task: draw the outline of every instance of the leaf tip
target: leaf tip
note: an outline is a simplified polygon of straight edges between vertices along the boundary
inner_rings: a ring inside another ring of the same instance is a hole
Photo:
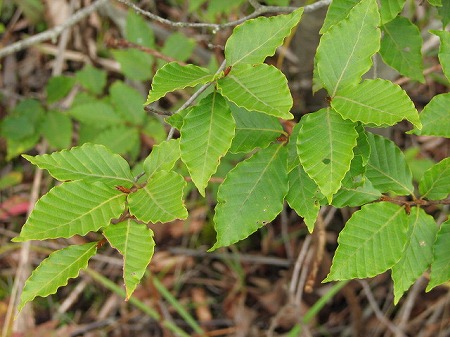
[[[11,242],[19,243],[20,242],[24,242],[28,240],[20,236],[18,236],[13,238],[12,237]]]

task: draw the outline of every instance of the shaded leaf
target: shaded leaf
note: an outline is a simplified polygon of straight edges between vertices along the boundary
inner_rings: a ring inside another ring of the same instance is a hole
[[[180,147],[182,160],[185,164],[194,183],[203,197],[205,194],[205,189],[211,176],[215,173],[219,164],[220,160],[227,152],[231,145],[235,130],[235,123],[227,102],[219,93],[215,92],[205,98],[185,116],[183,125],[180,131],[181,133]]]
[[[114,126],[105,130],[103,130],[94,138],[93,143],[100,144],[106,146],[110,150],[115,153],[121,154],[123,155],[140,145],[140,139],[138,130],[129,126],[125,125],[117,125],[119,126]]]
[[[354,121],[359,121],[366,124],[374,124],[377,126],[384,126],[393,125],[404,119],[408,120],[417,128],[421,128],[418,112],[415,108],[413,103],[404,90],[399,86],[389,81],[381,79],[365,80],[360,84],[355,86],[351,86],[338,92],[331,102],[332,107],[344,118]]]
[[[165,65],[157,71],[154,77],[153,76],[152,88],[149,92],[147,100],[145,104],[149,104],[156,101],[170,92],[188,87],[195,87],[196,85],[203,84],[213,81],[215,75],[211,73],[208,69],[196,66],[191,64],[189,65],[183,66],[174,61]]]
[[[266,57],[274,55],[276,48],[282,45],[284,39],[289,36],[294,28],[299,23],[304,9],[300,8],[287,15],[279,15],[271,17],[261,17],[254,19],[248,20],[242,24],[235,27],[232,34],[227,41],[225,47],[225,56],[228,65],[233,66],[239,63],[256,64],[264,62]]]
[[[423,176],[419,183],[419,190],[422,196],[422,198],[426,198],[430,200],[438,200],[443,199],[448,197],[450,193],[450,158],[446,158],[441,161],[426,171]]]
[[[45,297],[56,292],[59,287],[67,285],[69,279],[77,277],[81,269],[86,269],[89,259],[96,254],[97,248],[97,242],[94,242],[81,245],[73,245],[63,249],[54,252],[47,257],[33,272],[26,282],[23,289],[18,307],[19,312],[23,308],[26,303],[33,300],[37,296]]]
[[[167,56],[180,61],[187,61],[195,48],[196,44],[195,40],[191,38],[187,38],[186,36],[179,32],[175,32],[168,37],[165,41],[163,48],[161,49],[161,53]]]
[[[383,193],[388,192],[392,192],[401,195],[413,195],[414,189],[412,182],[412,175],[401,150],[391,141],[381,136],[368,133],[368,139],[371,149],[371,154],[367,165],[366,174],[367,178],[371,181],[374,187]]]
[[[75,84],[75,78],[66,76],[55,76],[50,78],[46,86],[47,103],[53,103],[67,96]]]
[[[435,222],[432,216],[426,214],[424,210],[418,207],[414,207],[408,217],[409,222],[408,226],[407,243],[399,262],[392,267],[392,278],[394,282],[394,304],[397,304],[404,292],[408,290],[411,285],[422,275],[429,266],[433,257],[432,248],[436,237],[437,227]]]
[[[123,277],[125,282],[126,292],[126,299],[129,299],[142,278],[153,255],[155,244],[153,238],[153,232],[143,224],[137,223],[130,219],[106,227],[103,232],[110,245],[118,250],[123,257],[124,264],[123,269]]]
[[[283,200],[288,191],[287,166],[287,157],[286,148],[281,144],[274,144],[258,152],[248,159],[238,164],[227,175],[224,181],[220,186],[217,196],[218,203],[215,209],[214,223],[217,234],[217,240],[211,250],[230,245],[244,239],[268,222],[272,221],[281,211],[283,207]]]
[[[374,188],[370,180],[366,179],[361,184],[350,186],[345,185],[334,195],[332,203],[333,206],[338,208],[349,207],[354,207],[362,205],[378,199],[381,197],[381,192]]]
[[[448,1],[444,1],[442,5],[442,6],[437,8],[438,12],[441,17],[444,29],[450,22],[450,2]]]
[[[445,222],[441,224],[441,226],[437,234],[436,240],[433,247],[433,261],[431,267],[430,281],[426,289],[427,292],[431,290],[435,287],[441,284],[450,280],[450,250],[449,246],[450,238],[450,219]]]
[[[119,62],[122,73],[127,77],[134,80],[141,81],[148,80],[152,77],[153,73],[152,66],[154,61],[153,56],[148,54],[143,51],[136,49],[128,49],[124,50],[112,50],[111,52],[115,59]]]
[[[397,16],[402,10],[406,1],[407,0],[380,0],[380,4],[381,4],[380,10],[381,20],[382,24],[385,24],[396,18]]]
[[[318,76],[331,97],[335,95],[338,90],[352,84],[356,84],[360,82],[361,76],[369,70],[372,64],[372,57],[379,49],[380,31],[378,27],[380,19],[378,11],[376,0],[362,0],[351,9],[348,16],[331,27],[328,30],[321,38],[317,51],[316,56]]]
[[[146,222],[150,222],[154,223],[159,222],[165,223],[177,219],[184,219],[188,216],[187,211],[183,204],[183,190],[186,184],[182,176],[175,172],[158,171],[151,176],[146,186],[133,193],[128,196],[129,207],[130,213],[140,220]]]
[[[217,84],[218,88],[223,96],[237,105],[250,111],[258,111],[266,114],[285,119],[292,119],[293,115],[289,112],[292,106],[293,102],[287,83],[287,80],[281,71],[274,67],[266,64],[261,64],[254,66],[246,64],[241,64],[232,68],[231,72],[225,77],[219,80]]]
[[[106,84],[106,80],[107,74],[104,70],[96,68],[88,63],[82,70],[77,71],[75,77],[78,82],[86,89],[94,94],[99,95],[102,93],[104,88]]]
[[[334,110],[327,108],[306,115],[301,119],[302,126],[299,132],[297,143],[297,149],[299,157],[305,171],[316,183],[319,187],[322,193],[331,202],[333,195],[339,190],[342,180],[350,168],[350,164],[354,155],[353,150],[357,142],[358,134],[355,129],[355,125],[352,121],[345,120],[338,114]]]
[[[144,169],[149,178],[156,172],[162,170],[166,171],[170,171],[173,167],[180,157],[180,139],[171,139],[171,140],[163,142],[157,145],[153,146],[152,150],[149,156],[145,159],[144,164]]]
[[[413,132],[418,135],[438,136],[450,138],[450,92],[445,94],[441,94],[434,96],[431,100],[425,107],[419,115],[422,126],[421,130],[414,129]]]
[[[54,147],[59,149],[66,148],[70,146],[72,141],[72,122],[70,118],[65,114],[61,113],[57,111],[49,111],[44,122],[44,126],[42,132],[45,137],[50,145]]]
[[[422,39],[421,34],[417,26],[412,23],[405,17],[398,17],[381,27],[383,28],[384,35],[381,41],[380,53],[385,63],[397,70],[401,74],[423,83],[425,80],[423,74],[423,65],[421,49],[422,45]]]
[[[73,107],[69,110],[69,114],[80,122],[104,127],[118,124],[123,123],[122,119],[114,110],[111,105],[100,101],[97,101],[84,104],[80,104]]]
[[[142,125],[146,114],[143,108],[143,104],[144,100],[140,93],[135,89],[126,84],[121,81],[115,81],[111,86],[109,90],[111,102],[115,109],[122,119],[131,123],[134,125]]]
[[[430,32],[440,37],[440,46],[438,55],[441,66],[444,74],[450,82],[450,32],[448,31],[443,31],[431,30]],[[447,1],[449,8],[450,10],[450,3],[448,2]]]
[[[23,155],[24,158],[40,168],[48,170],[53,177],[61,181],[68,180],[82,180],[86,182],[98,181],[99,180],[109,184],[126,184],[128,187],[134,181],[128,164],[125,159],[112,152],[102,145],[87,143],[79,147],[74,147],[69,150],[63,150],[55,153],[35,156]]]
[[[90,232],[94,232],[103,227],[107,226],[113,218],[117,218],[124,210],[126,196],[112,186],[108,186],[100,182],[87,183],[80,181],[74,181],[57,186],[53,188],[46,194],[39,199],[21,231],[20,236],[13,239],[14,242],[21,242],[31,240],[41,240],[53,238],[68,238],[77,234],[84,235]]]
[[[141,45],[149,48],[153,48],[155,44],[154,38],[154,34],[149,24],[142,16],[130,9],[127,14],[125,28],[125,38],[129,41],[133,43]]]
[[[300,165],[299,165],[289,172],[289,190],[286,199],[289,205],[299,216],[303,217],[305,223],[310,233],[313,232],[316,220],[320,209],[319,196],[322,197],[317,185],[306,173]]]
[[[387,270],[396,264],[400,259],[407,240],[408,219],[404,209],[397,205],[385,202],[364,205],[360,210],[355,212],[345,225],[344,229],[340,232],[338,240],[338,247],[334,256],[331,269],[325,281],[341,280],[372,277]]]

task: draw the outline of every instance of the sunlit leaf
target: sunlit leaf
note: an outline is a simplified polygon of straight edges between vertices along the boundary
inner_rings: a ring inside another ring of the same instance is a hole
[[[235,130],[235,123],[227,102],[219,93],[215,92],[205,98],[186,115],[181,131],[181,138],[180,143],[181,157],[187,168],[194,183],[203,197],[209,180],[216,171],[221,158],[226,154],[231,145]]]
[[[352,8],[347,17],[329,28],[325,34],[321,38],[317,51],[316,56],[318,75],[321,81],[331,97],[335,95],[337,91],[350,85],[359,83],[362,75],[368,71],[372,64],[372,56],[379,50],[380,30],[378,29],[380,18],[378,11],[376,0],[362,0]]]
[[[129,299],[142,278],[153,255],[155,244],[153,238],[153,233],[146,225],[138,223],[130,219],[108,226],[103,232],[106,238],[112,246],[118,250],[123,257],[124,264],[123,269],[123,275],[125,283],[126,293],[126,298]]]
[[[332,1],[329,7],[323,24],[320,30],[320,34],[324,34],[329,28],[347,17],[350,11],[360,0],[341,0],[339,1]]]
[[[171,140],[163,142],[157,145],[153,146],[152,150],[150,154],[145,160],[143,165],[145,170],[146,174],[150,177],[156,172],[161,170],[170,171],[174,166],[177,160],[180,159],[180,139],[171,139]]]
[[[435,222],[432,216],[426,214],[424,210],[418,207],[414,207],[408,217],[409,222],[408,227],[407,243],[399,262],[392,267],[392,278],[394,282],[394,303],[396,304],[404,293],[424,272],[429,266],[433,257],[432,248],[436,237],[437,227]]]
[[[61,181],[68,180],[82,180],[87,182],[96,181],[101,181],[112,184],[125,184],[128,186],[134,181],[128,164],[125,159],[112,152],[102,145],[87,143],[79,147],[73,147],[73,149],[36,156],[23,155],[24,158],[40,168],[48,170],[53,177]]]
[[[434,96],[431,100],[425,107],[422,111],[419,116],[422,123],[422,129],[420,130],[414,129],[414,133],[418,135],[437,136],[445,137],[450,138],[450,92],[445,94],[441,94]]]
[[[268,222],[272,221],[281,211],[283,207],[283,200],[288,191],[287,166],[287,157],[286,148],[281,144],[274,144],[258,152],[250,158],[240,163],[230,171],[219,189],[217,196],[218,203],[215,209],[214,223],[217,234],[217,240],[211,250],[230,245],[244,239]]]
[[[325,281],[341,280],[372,277],[387,270],[396,264],[401,258],[407,240],[408,218],[403,208],[395,204],[384,202],[364,205],[360,210],[355,212],[347,222],[343,230],[340,232],[338,240],[338,247],[334,256],[331,269]]]
[[[129,208],[131,214],[141,221],[154,223],[159,222],[163,223],[179,219],[183,219],[187,218],[187,211],[183,203],[183,190],[186,184],[182,176],[175,172],[171,171],[158,171],[151,176],[146,186],[133,193],[128,196]]]
[[[419,190],[423,198],[431,200],[436,200],[443,199],[448,197],[450,193],[450,158],[446,158],[441,161],[426,171],[423,176],[419,183]]]
[[[450,219],[445,222],[441,224],[436,240],[433,247],[433,261],[431,266],[431,270],[430,281],[426,289],[428,291],[441,284],[450,280],[450,251],[449,247],[450,237]]]
[[[88,261],[92,256],[96,254],[97,248],[97,242],[94,242],[81,245],[73,245],[63,249],[56,251],[51,254],[34,270],[32,274],[26,282],[23,289],[18,307],[19,312],[23,308],[26,303],[31,301],[38,296],[45,297],[56,292],[59,287],[67,285],[69,279],[77,277],[81,269],[87,268]]]
[[[26,222],[22,228],[20,235],[12,240],[18,242],[33,240],[41,240],[60,237],[67,238],[77,235],[84,235],[90,232],[94,232],[103,227],[107,226],[113,218],[118,218],[125,208],[125,195],[113,186],[108,186],[100,182],[86,183],[82,181],[74,181],[57,186],[53,188],[46,194],[40,198]]]
[[[261,64],[254,66],[246,64],[241,64],[234,67],[227,76],[219,80],[217,84],[219,89],[223,96],[237,105],[251,111],[258,111],[266,114],[285,119],[292,119],[293,115],[290,112],[293,102],[287,83],[286,77],[275,67],[265,64]]]
[[[396,18],[403,8],[406,1],[407,0],[380,0],[380,6],[381,4],[380,10],[381,20],[382,24],[385,24]]]
[[[225,47],[225,56],[228,65],[233,66],[239,63],[255,64],[262,63],[268,56],[272,56],[275,52],[277,47],[281,45],[286,37],[290,35],[293,29],[299,22],[304,9],[300,8],[287,15],[279,15],[272,17],[261,17],[247,21],[239,26],[235,27],[232,34],[227,41]]]

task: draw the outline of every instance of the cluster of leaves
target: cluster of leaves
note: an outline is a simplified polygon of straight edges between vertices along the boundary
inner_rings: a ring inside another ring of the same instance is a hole
[[[293,104],[285,76],[276,67],[263,63],[291,33],[301,19],[303,8],[286,15],[250,20],[235,28],[225,46],[226,70],[215,73],[199,66],[168,63],[156,72],[146,104],[151,104],[173,91],[208,83],[214,87],[199,103],[168,118],[167,122],[180,131],[180,138],[161,142],[144,161],[144,182],[134,178],[126,161],[101,145],[88,144],[48,155],[24,157],[63,182],[41,198],[15,241],[39,240],[80,235],[101,230],[106,241],[123,255],[125,285],[128,297],[132,294],[151,259],[154,245],[152,233],[146,224],[187,218],[188,214],[183,201],[186,183],[177,163],[182,162],[199,193],[204,196],[211,177],[217,172],[223,158],[229,154],[240,154],[245,158],[229,171],[218,189],[214,220],[217,240],[211,250],[230,245],[244,239],[275,218],[282,211],[285,200],[303,219],[312,232],[321,205],[362,207],[348,221],[339,236],[337,249],[327,281],[370,277],[391,269],[396,303],[418,277],[431,265],[431,277],[428,290],[450,279],[448,247],[450,220],[438,227],[434,219],[423,210],[422,205],[445,203],[450,189],[450,159],[446,158],[423,173],[416,193],[411,172],[401,150],[390,140],[367,131],[366,127],[389,127],[405,119],[412,124],[414,134],[450,137],[449,94],[435,96],[419,115],[407,93],[394,83],[381,79],[361,79],[372,66],[372,59],[378,51],[385,61],[402,74],[421,80],[420,34],[417,28],[405,18],[398,16],[405,2],[397,1],[396,6],[378,5],[376,0],[348,1],[335,0],[331,5],[322,29],[322,37],[316,54],[314,80],[316,89],[324,87],[330,98],[330,106],[302,117],[290,134],[283,129],[280,119],[292,119],[291,108]],[[46,296],[77,275],[95,253],[99,242],[72,246],[53,253],[35,270],[25,285],[20,307],[37,296]],[[434,31],[441,39],[440,60],[445,76],[450,77],[449,64],[450,32]],[[404,31],[402,39],[391,32]],[[412,201],[406,201],[398,196],[405,196]]]

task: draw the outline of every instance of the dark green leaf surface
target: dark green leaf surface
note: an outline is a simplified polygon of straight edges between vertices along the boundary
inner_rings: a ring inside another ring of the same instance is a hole
[[[106,84],[106,78],[107,76],[106,71],[96,68],[93,66],[88,64],[81,70],[76,72],[76,76],[75,77],[78,82],[86,89],[92,93],[96,95],[100,95],[103,91]]]
[[[372,277],[381,273],[387,270],[396,264],[401,258],[407,240],[408,218],[403,208],[395,204],[384,202],[366,205],[352,215],[339,235],[338,242],[338,247],[335,254],[330,272],[325,281],[341,280]]]
[[[250,158],[240,163],[230,171],[219,189],[217,196],[218,203],[215,209],[214,223],[217,234],[217,240],[211,250],[230,245],[244,239],[268,222],[272,221],[281,211],[283,207],[283,200],[288,191],[287,164],[287,149],[281,144],[274,144],[261,150]]]
[[[443,31],[431,30],[430,32],[440,37],[440,46],[438,55],[441,66],[444,73],[448,80],[450,81],[450,32],[448,31]],[[450,8],[450,2],[446,2],[449,4],[449,10]]]
[[[18,242],[33,240],[41,240],[53,238],[68,238],[77,234],[84,235],[90,232],[94,232],[103,227],[107,226],[113,218],[117,218],[124,211],[125,203],[125,195],[112,186],[108,186],[100,182],[87,183],[80,181],[74,181],[57,186],[53,188],[46,194],[40,198],[26,222],[22,228],[20,235],[12,240]]]
[[[49,111],[44,122],[45,126],[42,131],[49,144],[53,147],[59,149],[70,147],[72,139],[72,122],[70,118],[65,114],[61,113],[57,111]]]
[[[422,198],[425,198],[431,200],[438,200],[443,199],[448,197],[450,193],[450,158],[446,158],[436,164],[425,172],[419,184],[419,189]]]
[[[124,264],[123,269],[123,277],[125,282],[126,294],[126,299],[129,299],[142,278],[153,255],[155,244],[153,238],[153,233],[146,225],[137,223],[130,219],[110,226],[104,229],[104,234],[111,246],[117,249],[123,257]]]
[[[73,245],[63,249],[56,251],[51,254],[34,270],[32,274],[26,282],[20,298],[20,302],[18,306],[20,312],[26,303],[33,300],[37,296],[45,297],[56,292],[59,287],[67,285],[69,279],[78,277],[80,270],[87,268],[88,261],[92,256],[96,254],[97,248],[97,242],[94,242],[81,245]]]

